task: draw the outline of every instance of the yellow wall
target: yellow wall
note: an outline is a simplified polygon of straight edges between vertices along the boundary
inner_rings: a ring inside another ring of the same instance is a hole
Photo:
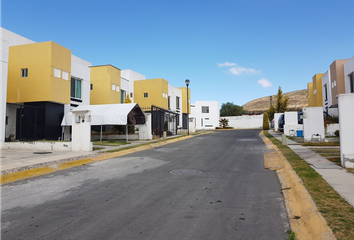
[[[313,77],[313,90],[317,89],[316,90],[315,94],[313,95],[314,97],[314,106],[320,107],[318,106],[323,106],[322,89],[322,76],[325,74],[315,74]]]
[[[182,113],[187,113],[187,87],[180,87],[179,89],[183,90],[182,91]],[[190,107],[191,103],[190,101],[191,97],[191,92],[190,88],[188,88],[188,92],[189,106],[189,115],[191,112],[191,105]]]
[[[104,65],[100,66],[92,66],[90,70],[90,81],[93,85],[93,89],[90,93],[90,102],[92,105],[103,104],[117,104],[121,103],[120,95],[121,93],[121,70],[111,65]],[[119,87],[119,92],[112,90],[112,83]]]
[[[154,105],[165,109],[168,110],[168,83],[169,82],[164,79],[160,78],[156,78],[154,79],[150,79],[144,80],[134,81],[134,102],[138,103],[140,107],[146,108],[147,107],[151,107],[151,105]],[[144,99],[144,93],[148,93],[148,97]],[[164,92],[165,98],[163,95]]]
[[[12,103],[48,101],[66,104],[70,103],[71,52],[70,50],[59,45],[51,41],[47,42],[37,43],[9,47],[8,77],[7,102]],[[69,80],[65,80],[61,78],[54,77],[54,67],[69,73]],[[21,77],[21,69],[26,68],[28,69],[28,77]]]
[[[309,82],[308,85],[308,97],[309,95],[308,102],[308,107],[314,107],[315,105],[313,91],[313,82]]]

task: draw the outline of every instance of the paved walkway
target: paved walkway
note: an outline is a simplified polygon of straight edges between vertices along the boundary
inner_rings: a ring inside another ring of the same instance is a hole
[[[25,150],[3,149],[0,150],[1,174],[5,174],[9,173],[22,171],[30,169],[53,165],[75,160],[87,158],[103,154],[102,151],[106,151],[114,149],[117,149],[150,142],[152,143],[158,140],[145,141],[147,140],[141,141],[135,140],[137,141],[131,141],[129,145],[111,146],[102,146],[98,145],[93,147],[105,148],[91,152],[84,152],[62,151],[51,151],[29,150]]]
[[[287,145],[297,154],[308,163],[341,195],[347,202],[354,206],[354,174],[350,173],[343,168],[337,165],[323,157],[308,148],[314,148],[314,146],[308,147],[301,146],[301,144],[295,142],[287,138]],[[281,141],[281,137],[282,133],[274,132],[273,130],[269,130],[269,133],[279,140]]]

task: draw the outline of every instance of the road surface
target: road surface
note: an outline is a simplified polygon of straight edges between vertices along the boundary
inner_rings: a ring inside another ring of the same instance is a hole
[[[125,240],[136,239],[167,240],[196,239],[204,240],[249,239],[282,240],[286,239],[289,225],[276,172],[264,169],[262,154],[267,150],[259,135],[260,130],[234,130],[232,131],[217,131],[211,134],[199,135],[189,139],[112,159],[61,171],[47,175],[2,186],[1,207],[2,214],[1,239],[59,239],[79,239],[92,240],[121,239]]]

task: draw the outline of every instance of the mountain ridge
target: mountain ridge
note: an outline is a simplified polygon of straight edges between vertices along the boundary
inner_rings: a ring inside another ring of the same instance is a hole
[[[289,97],[288,108],[290,110],[296,111],[300,111],[303,107],[307,107],[308,105],[308,93],[307,89],[302,89],[304,90],[298,90],[290,92],[284,93],[285,96]],[[263,112],[268,110],[270,106],[270,96],[266,96],[264,97],[252,100],[248,102],[243,105],[244,110],[248,113],[257,112]],[[272,103],[275,107],[276,103],[276,95],[271,95],[272,97]]]

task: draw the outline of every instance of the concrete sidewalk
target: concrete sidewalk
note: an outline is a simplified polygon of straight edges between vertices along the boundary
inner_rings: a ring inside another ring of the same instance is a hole
[[[26,170],[59,164],[76,160],[88,158],[106,154],[102,151],[105,151],[138,145],[146,143],[153,143],[159,140],[146,140],[142,141],[131,141],[129,145],[111,146],[104,146],[98,145],[93,147],[105,148],[90,152],[57,151],[23,150],[5,149],[1,149],[0,152],[1,175],[11,173],[18,172]]]
[[[312,168],[316,170],[334,189],[336,191],[350,204],[354,207],[354,174],[350,173],[343,168],[337,165],[323,157],[311,150],[307,147],[301,146],[301,144],[295,142],[287,138],[287,143],[288,147],[292,150],[309,164],[310,164]],[[272,130],[267,131],[276,138],[281,141],[282,133],[275,132]],[[309,147],[314,149],[314,146]]]

